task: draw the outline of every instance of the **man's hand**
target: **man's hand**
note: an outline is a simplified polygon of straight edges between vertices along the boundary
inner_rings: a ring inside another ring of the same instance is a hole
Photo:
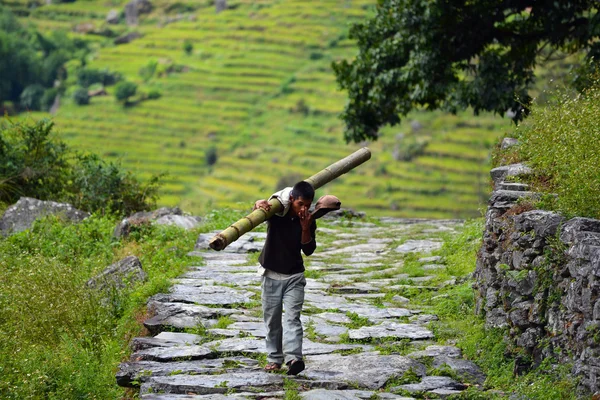
[[[307,231],[310,232],[310,228],[313,221],[313,217],[306,207],[305,209],[300,210],[298,215],[299,217],[301,226],[303,231]]]
[[[268,212],[271,208],[271,206],[268,201],[263,199],[264,200],[259,200],[255,202],[253,209],[254,210],[259,209],[259,208],[264,210]]]

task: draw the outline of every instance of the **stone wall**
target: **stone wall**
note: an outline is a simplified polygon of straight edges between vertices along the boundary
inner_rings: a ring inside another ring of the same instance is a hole
[[[503,182],[507,176],[529,172],[521,165],[492,169],[495,189],[489,201],[482,247],[478,256],[475,276],[476,312],[485,316],[487,327],[507,327],[509,342],[524,355],[516,365],[517,372],[552,355],[560,362],[573,364],[573,374],[579,377],[581,390],[594,392],[600,390],[600,221],[586,218],[575,218],[568,220],[556,213],[531,209],[520,198],[536,197],[536,193],[527,191],[527,185]]]

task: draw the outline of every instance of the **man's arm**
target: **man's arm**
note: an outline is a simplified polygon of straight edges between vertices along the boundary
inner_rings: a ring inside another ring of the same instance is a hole
[[[307,210],[299,215],[300,219],[300,223],[302,228],[301,245],[302,250],[305,255],[309,256],[313,253],[316,248],[316,223],[311,215]]]

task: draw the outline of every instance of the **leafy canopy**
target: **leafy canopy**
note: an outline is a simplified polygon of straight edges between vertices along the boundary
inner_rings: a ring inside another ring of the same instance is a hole
[[[356,142],[367,139],[377,139],[378,129],[385,124],[396,125],[412,108],[441,109],[452,112],[471,107],[477,115],[480,111],[492,111],[502,115],[511,109],[515,120],[520,120],[527,114],[530,101],[528,90],[534,79],[533,70],[542,52],[561,50],[570,53],[586,50],[589,57],[600,56],[600,19],[597,0],[575,0],[569,1],[538,0],[381,0],[372,19],[352,27],[350,37],[358,41],[359,53],[351,62],[344,60],[332,65],[341,88],[348,91],[349,101],[342,115],[346,125],[345,139]]]

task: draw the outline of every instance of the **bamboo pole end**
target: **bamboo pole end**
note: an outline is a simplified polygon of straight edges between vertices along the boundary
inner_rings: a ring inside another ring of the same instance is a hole
[[[223,250],[228,244],[226,239],[219,234],[218,234],[212,238],[209,243],[209,247],[214,250],[219,251]]]

